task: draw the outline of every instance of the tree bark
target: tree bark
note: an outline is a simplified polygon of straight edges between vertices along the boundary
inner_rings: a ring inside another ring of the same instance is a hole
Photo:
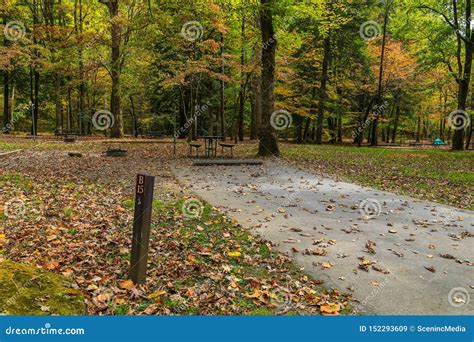
[[[219,112],[220,121],[221,137],[222,135],[224,141],[226,140],[225,119],[225,84],[223,79],[221,79],[219,93],[220,97]],[[223,76],[225,74],[224,57],[224,36],[221,32],[221,47],[220,51],[221,59],[221,72]]]
[[[31,135],[38,135],[38,127],[39,105],[39,82],[40,76],[36,66],[30,65],[30,95],[31,103],[33,107],[33,115],[31,129]],[[36,27],[38,23],[38,4],[36,0],[34,0],[32,9],[33,13],[33,42],[35,46],[37,44],[36,31]],[[33,55],[35,58],[39,58],[37,49],[33,49]],[[32,62],[35,63],[36,61]]]
[[[319,92],[319,102],[318,111],[316,132],[315,141],[316,144],[322,144],[323,136],[323,129],[324,115],[326,96],[326,90],[328,79],[328,72],[330,55],[331,43],[330,36],[330,32],[328,32],[324,40],[324,53],[322,67],[322,73]]]
[[[84,69],[83,52],[82,43],[78,45],[79,63],[79,79],[80,77],[79,86],[79,112],[78,125],[78,129],[80,133],[86,133],[83,126],[84,120],[84,100],[85,92],[84,73]],[[76,23],[76,32],[82,35],[83,31],[83,17],[82,4],[82,0],[78,1],[79,10],[79,14],[78,12],[79,17],[77,21],[78,25]]]
[[[238,126],[238,135],[239,141],[244,141],[244,119],[245,97],[245,73],[244,69],[245,63],[245,13],[244,11],[242,15],[241,30],[241,45],[240,68],[240,80],[239,103]]]
[[[380,107],[382,100],[382,91],[383,71],[383,67],[385,52],[386,38],[386,34],[387,26],[389,15],[389,9],[387,6],[384,17],[383,32],[380,61],[379,70],[378,87],[376,104]],[[378,115],[376,115],[372,123],[371,146],[378,146],[378,136],[377,132],[378,120]]]
[[[9,95],[10,97],[9,85],[10,81],[9,80],[9,73],[6,69],[4,72],[4,90],[3,97],[4,95],[3,112],[3,130],[2,132],[7,135],[10,131],[10,112]]]
[[[3,93],[4,98],[3,119],[3,133],[7,134],[8,133],[10,132],[10,124],[11,120],[10,115],[10,105],[9,101],[10,93],[9,89],[10,81],[10,75],[9,71],[5,69],[3,73],[4,79],[3,77],[4,85],[4,95]],[[6,10],[3,17],[3,24],[6,25],[7,21]],[[5,36],[4,39],[4,46],[8,46],[8,40]]]
[[[60,76],[57,72],[54,77],[54,89],[55,111],[55,132],[57,133],[61,132],[62,134],[62,127],[61,118],[62,113],[61,92],[61,81]]]
[[[418,114],[417,123],[416,138],[416,142],[420,142],[421,125],[421,116],[422,115]]]
[[[121,109],[120,89],[121,63],[120,49],[121,45],[121,33],[122,35],[120,24],[118,19],[119,11],[119,0],[111,0],[107,1],[103,0],[99,0],[100,3],[107,5],[111,24],[111,63],[110,72],[112,85],[111,89],[110,110],[114,118],[114,122],[111,128],[111,137],[115,138],[119,138],[123,136],[123,119]]]
[[[394,116],[394,121],[392,134],[391,141],[394,144],[396,141],[396,135],[398,127],[399,122],[400,108],[400,107],[397,103]]]
[[[258,139],[258,133],[260,129],[261,125],[262,106],[261,97],[261,79],[259,75],[254,75],[252,78],[251,88],[252,86],[252,96],[253,98],[252,105],[251,128],[250,139]]]
[[[277,138],[270,123],[272,114],[274,110],[274,89],[275,67],[276,40],[274,35],[272,6],[275,0],[261,0],[261,7],[260,17],[262,40],[262,124],[260,132],[259,150],[258,153],[261,156],[274,155],[276,156],[280,154]]]

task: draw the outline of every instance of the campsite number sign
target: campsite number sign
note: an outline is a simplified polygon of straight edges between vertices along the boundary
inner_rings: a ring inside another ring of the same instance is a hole
[[[135,206],[132,241],[130,273],[130,279],[136,284],[143,284],[146,280],[146,272],[150,233],[150,228],[154,186],[154,177],[140,174],[137,175],[135,194]]]

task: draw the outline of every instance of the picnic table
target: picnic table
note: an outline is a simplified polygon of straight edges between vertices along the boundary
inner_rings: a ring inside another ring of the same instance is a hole
[[[204,140],[205,144],[205,156],[208,158],[212,156],[212,157],[216,157],[217,153],[217,149],[218,141],[219,140],[223,139],[223,136],[210,135],[208,136],[201,136]]]

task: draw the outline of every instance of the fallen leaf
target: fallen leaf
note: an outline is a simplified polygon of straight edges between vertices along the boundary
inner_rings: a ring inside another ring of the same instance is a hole
[[[329,262],[322,262],[321,266],[324,268],[331,268],[332,266],[333,265]]]
[[[236,258],[241,256],[241,252],[237,251],[228,251],[227,254],[229,257],[233,257]]]
[[[135,286],[132,280],[127,280],[120,282],[119,286],[120,288],[130,290],[135,287]]]
[[[322,305],[320,308],[320,310],[321,314],[326,315],[339,315],[341,308],[340,304],[330,303],[326,304],[328,305]]]
[[[56,261],[48,261],[50,262],[45,263],[45,268],[48,270],[54,270],[58,268],[59,267],[59,263]]]
[[[440,257],[447,259],[456,259],[453,255],[449,254],[440,254]]]
[[[147,298],[150,299],[154,299],[163,295],[164,294],[166,294],[166,291],[162,290],[157,290],[155,291],[149,295],[148,296]]]
[[[376,245],[376,243],[370,240],[368,240],[365,246],[366,246],[367,250],[368,253],[371,254],[376,254],[375,248],[374,248]]]

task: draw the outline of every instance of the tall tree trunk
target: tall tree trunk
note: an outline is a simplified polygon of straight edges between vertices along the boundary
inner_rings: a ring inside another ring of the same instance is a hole
[[[468,128],[468,133],[467,135],[465,149],[468,150],[470,146],[472,138],[473,128],[474,122],[473,124],[474,119],[474,116],[471,115],[470,122],[470,126]]]
[[[57,133],[61,132],[62,134],[62,121],[61,117],[62,113],[61,90],[61,80],[60,76],[57,72],[54,77],[54,89],[55,111],[55,132]]]
[[[4,132],[6,134],[10,132],[10,124],[11,120],[10,115],[10,106],[9,101],[10,93],[9,89],[10,79],[10,74],[9,72],[6,68],[3,73],[4,88],[4,92],[3,94],[4,98],[3,119],[3,134]],[[5,10],[3,17],[3,24],[6,25],[7,23],[7,17],[6,12]],[[8,40],[5,35],[4,40],[4,46],[8,46]]]
[[[33,107],[33,115],[31,129],[31,135],[38,135],[38,126],[39,104],[39,82],[40,76],[36,66],[30,65],[30,95],[31,103]],[[33,11],[33,44],[36,45],[37,43],[36,33],[36,29],[38,22],[38,5],[37,0],[34,0],[32,9]],[[37,49],[33,49],[33,53],[34,59],[39,58]],[[37,63],[34,60],[33,63]]]
[[[324,53],[322,67],[322,73],[319,92],[319,101],[316,131],[315,144],[322,144],[323,134],[323,129],[324,115],[326,96],[326,90],[328,79],[328,71],[331,48],[330,30],[324,40]]]
[[[471,1],[466,1],[465,21],[466,21],[464,37],[460,37],[461,33],[457,31],[458,40],[464,38],[464,67],[459,70],[458,81],[458,110],[466,111],[466,107],[470,83],[474,44],[474,32],[469,24],[471,23]],[[464,150],[464,136],[465,126],[461,129],[455,129],[452,144],[452,150]],[[461,27],[458,23],[456,6],[454,6],[455,22],[456,27]],[[460,53],[458,49],[458,58],[460,58]]]
[[[308,117],[306,120],[303,132],[303,142],[308,142],[310,139],[310,128],[312,121],[311,117]],[[314,87],[312,88],[311,97],[311,103],[310,108],[311,106],[311,112],[315,109],[315,105],[314,104],[316,97],[317,94],[316,87]],[[313,137],[312,140],[314,140]]]
[[[78,128],[80,133],[85,133],[83,125],[84,121],[84,98],[85,94],[84,71],[84,67],[83,52],[82,43],[78,45],[79,63],[79,109]],[[82,0],[79,0],[78,3],[79,8],[78,19],[78,25],[76,25],[76,32],[81,35],[81,40],[82,42],[83,24],[83,15]]]
[[[357,143],[358,147],[361,147],[363,141],[364,133],[364,128],[371,111],[374,103],[374,99],[370,99],[368,104],[362,121],[359,122],[357,135],[356,138]]]
[[[380,61],[379,70],[378,86],[377,97],[376,103],[378,107],[378,110],[380,110],[382,101],[382,92],[383,70],[384,58],[385,54],[386,36],[387,25],[389,16],[389,7],[387,6],[384,17],[383,32]],[[378,146],[378,136],[377,132],[378,120],[378,116],[382,114],[378,112],[374,119],[372,123],[372,129],[371,146]]]
[[[259,75],[255,74],[252,78],[252,84],[251,82],[253,102],[251,121],[251,132],[250,139],[257,139],[261,124],[262,107],[261,88],[261,79]]]
[[[439,136],[442,141],[444,141],[444,131],[445,113],[446,103],[446,99],[443,95],[443,91],[444,90],[440,89],[440,100],[439,98],[440,104],[440,111],[439,130]],[[443,97],[444,99],[444,107],[443,104]]]
[[[239,103],[238,126],[238,135],[239,141],[244,141],[244,118],[245,96],[245,69],[244,71],[245,62],[245,9],[243,9],[241,27],[241,47],[240,66],[241,70],[240,71],[240,82]]]
[[[2,132],[6,134],[10,132],[10,121],[11,123],[10,114],[10,108],[9,99],[10,95],[9,86],[10,81],[9,80],[9,73],[6,69],[4,72],[4,90],[3,94],[4,98],[3,105],[4,106],[3,111],[3,130]]]
[[[274,89],[275,67],[276,40],[274,35],[272,7],[274,0],[261,0],[261,8],[260,17],[262,40],[262,124],[260,134],[259,149],[258,153],[260,156],[273,155],[279,155],[279,150],[278,141],[270,122],[272,114],[274,110]]]
[[[72,88],[68,87],[68,103],[67,122],[67,132],[70,133],[72,129],[73,122],[73,118],[72,113],[73,112],[71,94],[71,89]]]
[[[179,132],[175,132],[175,134],[178,133],[178,137],[181,138],[185,138],[186,134],[185,130],[184,129],[185,126],[187,121],[186,116],[187,118],[186,109],[186,105],[187,101],[186,97],[186,93],[184,89],[180,88],[179,105]]]
[[[225,119],[225,84],[223,79],[222,78],[220,82],[219,97],[220,97],[219,112],[220,123],[221,135],[222,136],[224,141],[226,140]],[[221,47],[220,51],[221,63],[221,72],[224,76],[225,73],[224,58],[224,36],[222,32],[221,34]]]
[[[133,133],[133,135],[136,139],[138,136],[138,121],[137,116],[135,111],[135,107],[133,99],[133,95],[129,97],[131,109],[130,112],[132,119]]]
[[[119,138],[123,136],[123,118],[121,110],[120,89],[121,64],[122,64],[120,53],[121,39],[121,33],[120,20],[118,20],[119,10],[119,0],[99,0],[100,3],[107,5],[111,24],[111,63],[110,70],[112,86],[111,88],[110,109],[114,118],[114,122],[111,131],[111,137],[115,138]]]
[[[34,130],[35,134],[38,134],[38,129],[39,109],[39,88],[40,76],[39,72],[36,68],[34,74]]]
[[[421,116],[422,115],[418,114],[417,121],[416,139],[416,142],[420,142],[421,126]]]
[[[337,142],[343,142],[342,137],[342,116],[338,118],[337,123]]]

